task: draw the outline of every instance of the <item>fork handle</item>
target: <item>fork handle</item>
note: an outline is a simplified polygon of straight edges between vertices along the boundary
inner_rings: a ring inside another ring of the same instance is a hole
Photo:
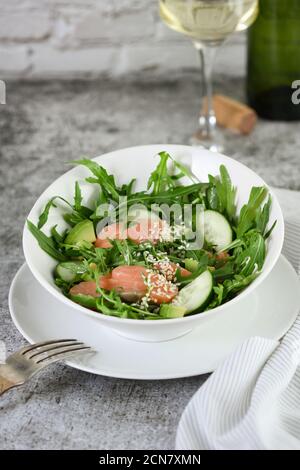
[[[10,389],[16,386],[16,383],[14,383],[6,379],[5,378],[0,376],[0,396]]]

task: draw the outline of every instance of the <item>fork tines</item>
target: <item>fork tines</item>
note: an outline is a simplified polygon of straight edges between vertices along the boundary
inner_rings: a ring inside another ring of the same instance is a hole
[[[23,348],[18,352],[25,358],[33,361],[37,364],[39,364],[47,361],[48,362],[53,359],[57,359],[58,356],[65,356],[73,354],[78,351],[88,350],[92,348],[88,347],[82,342],[75,339],[62,339],[60,340],[55,340],[42,342],[27,346]]]

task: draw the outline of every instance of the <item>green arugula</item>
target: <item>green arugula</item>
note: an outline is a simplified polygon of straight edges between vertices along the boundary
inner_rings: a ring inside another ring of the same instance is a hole
[[[46,252],[50,256],[58,261],[64,261],[67,259],[63,253],[57,249],[54,242],[52,238],[45,235],[38,227],[34,225],[31,221],[27,220],[27,224],[28,228],[37,241],[42,250]]]
[[[257,226],[257,222],[261,219],[263,220],[261,226],[265,228],[268,221],[268,208],[262,213],[260,209],[261,205],[265,199],[268,192],[266,187],[253,187],[250,194],[249,198],[248,203],[243,206],[241,210],[237,227],[237,239],[244,235],[247,231],[256,226]]]
[[[114,177],[113,175],[109,175],[105,168],[104,168],[94,161],[87,159],[82,159],[76,161],[70,162],[76,165],[82,165],[88,168],[93,174],[95,178],[91,177],[87,177],[86,180],[87,182],[99,184],[103,193],[115,201],[118,201],[120,194],[120,190],[117,188]]]

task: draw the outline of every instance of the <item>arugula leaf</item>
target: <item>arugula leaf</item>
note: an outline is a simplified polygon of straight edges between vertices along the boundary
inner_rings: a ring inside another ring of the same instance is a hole
[[[67,232],[67,230],[65,230],[63,234],[59,234],[57,230],[57,225],[56,225],[51,228],[51,235],[53,240],[57,246],[60,246],[63,242]]]
[[[55,197],[51,198],[46,205],[42,213],[40,214],[38,222],[38,225],[37,225],[39,229],[43,227],[46,223],[48,219],[49,213],[51,207],[56,207],[56,205],[54,203],[55,199],[57,199],[56,195]]]
[[[220,175],[221,183],[223,186],[224,190],[224,196],[225,198],[224,203],[226,212],[229,220],[232,221],[234,220],[236,211],[235,201],[237,188],[232,185],[231,179],[227,170],[225,166],[221,164],[220,169]]]
[[[129,196],[132,194],[133,188],[136,181],[136,178],[134,178],[127,184],[123,184],[120,190],[120,192],[122,195]]]
[[[235,202],[236,198],[236,193],[237,189],[232,185],[231,179],[227,170],[225,166],[221,164],[220,169],[220,177],[215,177],[209,174],[209,181],[210,185],[206,192],[206,199],[207,205],[209,209],[216,210],[224,215],[230,222],[234,223],[236,216],[236,206]]]
[[[187,202],[184,199],[184,198],[191,195],[193,196],[198,195],[199,191],[205,190],[209,184],[206,183],[200,183],[182,187],[178,186],[166,191],[161,192],[156,195],[150,194],[143,192],[136,193],[128,198],[128,206],[132,205],[136,203],[142,203],[150,205],[153,203],[161,204],[160,203],[172,204],[173,202],[177,202],[183,204]]]
[[[229,278],[234,275],[235,271],[235,269],[234,262],[231,260],[227,262],[222,266],[214,270],[212,274],[215,281],[218,282],[224,281],[225,279]]]
[[[235,275],[232,279],[225,280],[223,285],[224,287],[224,296],[223,298],[224,300],[229,297],[232,297],[232,295],[237,293],[245,288],[249,285],[257,278],[258,274],[259,273],[253,273],[249,275],[245,277],[245,276],[239,274]]]
[[[55,203],[55,202],[57,199],[63,202],[72,209],[73,209],[72,205],[65,199],[63,197],[59,196],[54,196],[49,200],[41,214],[40,214],[38,222],[38,225],[37,225],[39,229],[43,227],[46,223],[48,219],[51,207],[57,207]]]
[[[188,168],[184,165],[174,159],[169,155],[169,157],[172,161],[176,169],[177,168],[180,172],[177,174],[172,176],[173,179],[177,180],[185,176],[186,177],[187,177],[194,183],[199,183],[199,181],[197,177],[191,172],[189,168]]]
[[[213,298],[210,302],[208,306],[206,307],[206,311],[217,307],[223,303],[224,297],[224,287],[222,284],[218,284],[218,285],[213,287],[213,294],[214,292]]]
[[[80,212],[76,212],[76,211],[65,213],[63,216],[63,218],[69,225],[74,226],[80,222],[87,219],[91,218],[91,217],[93,213],[89,208],[82,206]]]
[[[133,261],[130,245],[126,239],[124,240],[120,240],[114,239],[116,240],[110,240],[113,245],[113,246],[118,253],[119,257],[118,264],[123,264],[130,265],[134,264]]]
[[[268,239],[276,225],[277,221],[274,222],[269,230],[267,232],[267,226],[269,222],[271,205],[272,203],[272,199],[270,195],[269,194],[268,200],[263,207],[262,210],[258,211],[256,218],[256,227],[260,232],[265,239]]]
[[[109,175],[105,168],[104,168],[94,161],[87,159],[82,159],[80,160],[72,161],[73,164],[86,166],[94,175],[96,178],[89,177],[85,179],[88,182],[95,183],[99,184],[103,192],[111,197],[113,200],[118,201],[119,197],[119,191],[116,185],[115,180],[113,175]]]
[[[185,255],[188,259],[189,258],[196,260],[198,263],[198,265],[204,267],[206,270],[208,263],[209,265],[209,258],[208,253],[204,250],[186,250]]]
[[[151,196],[155,196],[162,192],[167,190],[175,185],[174,181],[171,177],[168,172],[168,160],[170,159],[170,155],[164,151],[159,153],[160,161],[154,171],[152,172],[148,181],[147,187],[148,191],[153,185]]]
[[[66,213],[63,215],[63,219],[71,226],[73,227],[74,226],[83,220],[81,215],[76,212],[71,212],[73,213]]]
[[[41,229],[45,225],[48,220],[49,214],[51,207],[57,208],[57,206],[55,203],[56,200],[60,200],[73,210],[63,215],[64,220],[71,225],[74,225],[84,219],[89,217],[92,213],[92,210],[84,206],[81,206],[81,201],[79,204],[79,199],[81,199],[81,195],[79,185],[75,191],[75,198],[74,196],[75,203],[73,207],[67,200],[60,196],[55,196],[50,199],[42,212],[39,217],[37,228]]]
[[[56,248],[54,243],[52,239],[44,234],[38,227],[34,225],[31,221],[27,220],[27,225],[30,231],[36,239],[38,243],[41,248],[42,249],[53,258],[59,261],[64,261],[67,259],[63,253],[62,253]]]
[[[273,231],[277,223],[277,220],[275,220],[270,229],[265,233],[264,238],[267,240],[269,238]]]
[[[248,203],[243,206],[240,213],[239,221],[237,227],[237,238],[241,238],[246,232],[255,226],[255,223],[260,212],[260,207],[262,203],[265,199],[267,195],[268,191],[266,187],[253,187],[250,194],[249,198]]]
[[[76,181],[75,186],[74,203],[74,209],[78,212],[81,210],[82,196],[80,187],[78,181]]]
[[[256,231],[252,231],[247,234],[246,239],[246,248],[241,251],[237,255],[235,259],[236,268],[236,272],[245,276],[251,275],[254,272],[259,272],[262,268],[265,260],[266,254],[266,250],[265,241],[263,237],[260,233]]]

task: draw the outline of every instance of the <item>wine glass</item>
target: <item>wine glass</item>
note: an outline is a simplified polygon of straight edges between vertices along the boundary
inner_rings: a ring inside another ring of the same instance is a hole
[[[216,117],[213,109],[212,78],[213,67],[217,50],[228,36],[236,31],[242,31],[252,24],[256,18],[258,13],[258,0],[159,0],[160,14],[163,21],[171,28],[190,37],[196,49],[199,53],[201,63],[203,96],[205,100],[204,110],[200,116],[199,121],[199,128],[195,136],[197,145],[202,145],[214,151],[223,151],[222,136],[218,130],[216,124]]]

